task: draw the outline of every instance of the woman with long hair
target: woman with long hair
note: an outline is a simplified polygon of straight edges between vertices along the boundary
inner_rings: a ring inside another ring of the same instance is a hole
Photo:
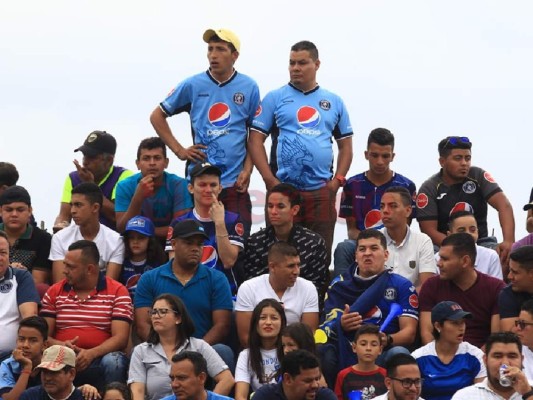
[[[250,392],[256,390],[263,385],[276,382],[279,374],[280,362],[283,356],[283,351],[281,337],[281,331],[286,325],[286,318],[284,310],[280,302],[274,299],[265,299],[257,304],[252,313],[249,331],[249,347],[243,350],[239,355],[236,368],[236,374],[235,400],[244,400],[248,399]]]
[[[149,312],[151,317],[151,327],[147,341],[135,347],[131,358],[128,381],[130,385],[133,400],[156,400],[172,394],[169,378],[172,356],[186,350],[199,352],[206,359],[208,367],[208,373],[215,383],[213,390],[217,394],[228,395],[233,387],[234,383],[233,377],[227,366],[213,348],[204,340],[192,337],[194,330],[194,325],[181,299],[174,295],[166,293],[159,296],[155,299]]]

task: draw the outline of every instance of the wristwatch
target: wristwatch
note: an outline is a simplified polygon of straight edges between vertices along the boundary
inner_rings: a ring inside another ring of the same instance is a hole
[[[334,177],[334,179],[338,180],[340,182],[340,186],[345,186],[346,182],[346,178],[343,176],[339,174],[336,174]]]
[[[527,392],[522,395],[522,399],[525,400],[530,399],[533,395],[533,389]]]

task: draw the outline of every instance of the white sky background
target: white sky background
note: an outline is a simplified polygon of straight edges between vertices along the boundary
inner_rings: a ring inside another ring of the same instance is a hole
[[[236,68],[256,79],[263,94],[288,82],[288,59],[290,46],[301,39],[311,40],[318,46],[322,64],[317,76],[320,85],[341,95],[347,105],[355,132],[354,157],[349,177],[368,168],[363,156],[369,131],[376,127],[388,127],[396,136],[396,158],[391,168],[412,179],[418,186],[438,169],[437,142],[448,135],[468,136],[473,142],[473,164],[490,171],[514,205],[517,239],[525,235],[525,214],[521,207],[528,201],[533,181],[530,172],[533,66],[533,3],[529,1],[298,1],[122,1],[0,1],[0,160],[15,163],[21,176],[19,183],[31,192],[35,215],[50,228],[58,211],[62,187],[66,174],[73,169],[72,159],[82,155],[73,152],[93,129],[106,130],[118,139],[116,164],[135,169],[136,148],[141,139],[155,134],[149,122],[149,113],[181,79],[207,69],[206,46],[200,37],[206,28],[228,27],[239,35],[243,46]],[[182,143],[191,144],[187,114],[170,119],[172,129]],[[183,177],[184,163],[171,155],[170,170]],[[489,226],[502,239],[496,212],[490,209]],[[263,191],[263,182],[255,171],[250,189]],[[336,241],[347,236],[343,219],[336,230]],[[253,212],[262,215],[262,203]]]

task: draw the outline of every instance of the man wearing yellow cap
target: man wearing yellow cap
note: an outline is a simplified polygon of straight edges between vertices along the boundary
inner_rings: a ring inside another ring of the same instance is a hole
[[[232,31],[225,29],[207,29],[203,35],[203,40],[208,44],[207,53],[210,68],[206,71],[190,77],[179,83],[151,114],[150,120],[157,133],[174,154],[181,160],[187,161],[187,177],[195,163],[207,161],[222,170],[221,182],[223,189],[219,197],[228,211],[239,213],[245,225],[245,237],[249,234],[251,223],[251,204],[248,188],[253,166],[247,151],[248,129],[259,105],[260,99],[259,89],[255,81],[249,77],[236,71],[233,66],[240,53],[240,40]],[[193,143],[190,147],[184,147],[172,132],[166,119],[184,111],[190,114]]]

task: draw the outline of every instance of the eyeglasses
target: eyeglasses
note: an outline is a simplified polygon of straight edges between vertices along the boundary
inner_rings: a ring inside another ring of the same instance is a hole
[[[176,311],[171,309],[165,308],[154,308],[149,310],[148,311],[149,315],[152,316],[156,315],[156,314],[161,318],[165,316],[170,312],[174,313],[178,315],[180,314]]]
[[[515,326],[520,328],[520,330],[523,330],[527,327],[525,326],[533,325],[533,323],[531,322],[527,322],[523,320],[515,320]]]
[[[412,379],[408,378],[402,379],[390,377],[391,380],[394,380],[400,382],[403,388],[408,389],[413,385],[417,388],[420,388],[423,382],[423,378]]]
[[[456,146],[460,144],[469,144],[471,143],[468,137],[464,137],[450,136],[452,137],[448,137],[446,142],[442,148],[442,149],[446,149],[450,146]]]

